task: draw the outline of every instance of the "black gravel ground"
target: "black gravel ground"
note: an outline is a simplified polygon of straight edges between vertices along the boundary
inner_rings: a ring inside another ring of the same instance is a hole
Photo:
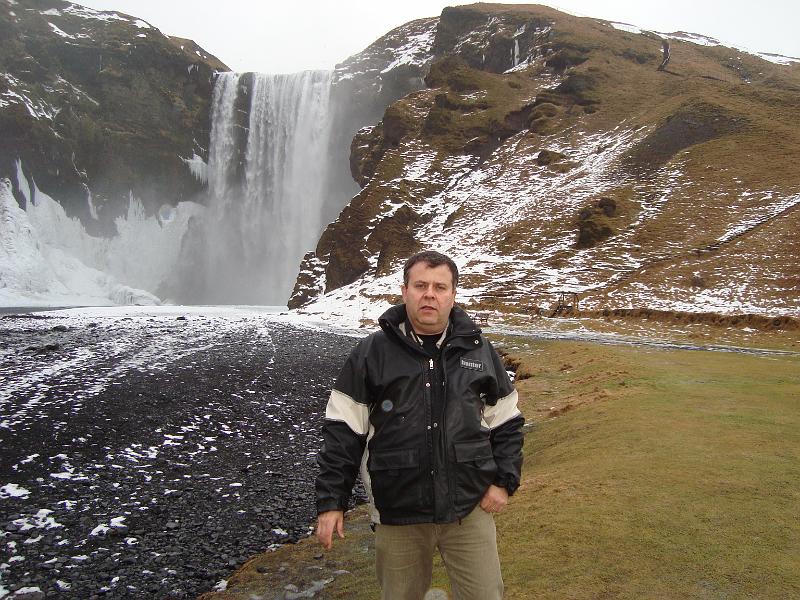
[[[308,534],[315,515],[313,503],[314,456],[320,442],[319,431],[330,386],[354,341],[351,337],[297,328],[258,311],[148,310],[92,310],[0,316],[0,589],[9,592],[38,588],[29,598],[191,598],[212,588],[248,558],[276,544],[290,543]]]

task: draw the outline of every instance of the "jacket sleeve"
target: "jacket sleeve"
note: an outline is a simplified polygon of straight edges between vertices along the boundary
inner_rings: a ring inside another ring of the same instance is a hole
[[[369,425],[369,400],[366,378],[364,351],[366,340],[362,340],[353,350],[341,370],[328,400],[322,433],[323,443],[317,457],[317,463],[320,469],[316,481],[316,501],[318,513],[333,510],[346,510],[351,492],[357,475],[364,449]]]
[[[490,390],[488,390],[483,418],[490,429],[490,439],[493,453],[498,469],[494,484],[505,488],[511,496],[519,486],[523,459],[522,452],[524,437],[522,430],[524,418],[518,408],[518,395],[506,371],[505,366],[494,348],[485,340],[491,354],[494,376]]]

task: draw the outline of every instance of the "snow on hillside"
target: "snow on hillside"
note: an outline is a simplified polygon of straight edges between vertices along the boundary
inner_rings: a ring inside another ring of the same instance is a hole
[[[498,16],[488,9],[483,20],[478,7],[441,15],[451,48],[469,65],[442,65],[430,88],[406,97],[384,121],[392,139],[376,128],[360,131],[355,162],[365,175],[362,190],[304,262],[292,306],[307,301],[300,314],[357,325],[373,319],[399,298],[402,258],[411,247],[435,249],[451,254],[461,270],[460,303],[531,315],[553,306],[558,292],[577,292],[582,309],[651,308],[669,311],[798,315],[800,310],[792,232],[797,223],[799,199],[795,178],[782,175],[791,168],[775,166],[774,174],[751,166],[790,155],[773,149],[783,126],[789,131],[793,100],[788,92],[768,106],[755,91],[728,96],[740,82],[762,86],[744,67],[745,53],[707,52],[697,46],[720,46],[719,40],[687,32],[657,33],[626,24],[602,22],[600,26],[543,16],[531,7],[531,21],[513,23],[517,28],[495,27]],[[508,101],[508,113],[496,115],[498,128],[535,115],[544,122],[500,140],[489,158],[475,151],[480,127],[499,104],[492,94],[503,87],[469,69],[506,73],[510,89],[532,91]],[[661,58],[653,37],[684,42],[686,73],[663,78],[657,68]],[[794,72],[763,63],[759,75],[793,90]],[[510,66],[486,62],[493,48],[511,54]],[[398,132],[398,114],[415,122]],[[349,281],[348,285],[317,296],[324,288]],[[640,39],[618,34],[619,30],[644,36]],[[522,49],[516,39],[531,33]],[[743,148],[750,148],[751,160],[744,160]],[[524,72],[528,80],[512,80]]]
[[[336,67],[334,77],[337,82],[366,76],[381,76],[401,66],[421,68],[432,60],[432,49],[439,17],[411,21],[393,30],[372,44],[363,51],[347,59]]]
[[[716,276],[729,278],[731,282],[700,290],[669,280],[647,284],[628,280],[651,265],[699,250],[679,243],[642,249],[636,235],[645,223],[659,218],[670,200],[690,196],[693,182],[679,162],[660,172],[654,181],[641,183],[617,169],[621,157],[649,133],[647,129],[628,129],[624,123],[612,131],[593,134],[577,131],[566,137],[553,136],[545,142],[549,149],[564,153],[575,166],[561,174],[538,164],[535,153],[525,152],[525,133],[510,138],[487,162],[477,168],[474,159],[453,157],[429,171],[435,151],[416,140],[403,149],[404,177],[385,183],[387,199],[372,225],[397,212],[405,203],[391,200],[391,188],[416,179],[450,177],[446,189],[419,206],[407,206],[429,220],[415,235],[421,246],[450,254],[460,268],[459,303],[499,298],[509,307],[522,302],[548,308],[556,290],[580,293],[582,309],[646,307],[690,312],[799,314],[800,305],[795,302],[796,292],[779,287],[776,281],[747,280],[740,269],[722,269],[712,265]],[[357,281],[320,297],[298,311],[316,319],[344,322],[355,328],[365,320],[374,320],[399,296],[403,273],[399,268],[385,276],[374,278],[378,257],[372,254],[368,272]],[[575,215],[592,200],[621,185],[632,185],[643,199],[635,219],[617,235],[592,248],[575,250]],[[704,252],[710,252],[756,230],[766,223],[800,204],[800,195],[786,198],[772,192],[744,191],[728,200],[731,223]],[[533,245],[512,247],[504,243],[504,237],[517,226],[523,226]],[[763,301],[766,292],[785,300],[778,308]],[[688,229],[703,226],[690,220],[685,225]]]
[[[4,83],[5,91],[0,91],[0,109],[15,104],[23,105],[32,118],[52,121],[62,108],[56,105],[63,104],[64,96],[74,101],[85,99],[97,104],[89,95],[60,77],[55,85],[37,85],[21,81],[11,73],[0,73],[0,82]],[[154,28],[144,21],[115,12],[100,11],[74,4],[66,4],[62,9],[54,8],[38,11],[53,34],[60,38],[67,44],[78,42],[91,45],[98,20],[102,23],[116,21],[125,23],[138,29],[151,30],[164,37],[159,30]],[[19,21],[19,17],[12,11],[8,18],[15,22]],[[35,14],[35,8],[24,9]]]
[[[586,200],[612,184],[610,165],[642,135],[620,127],[610,134],[582,135],[569,159],[582,162],[582,169],[557,175],[536,163],[536,154],[518,151],[520,144],[525,144],[524,135],[514,136],[482,167],[473,171],[466,160],[450,162],[450,183],[444,191],[428,201],[418,212],[433,215],[432,220],[417,233],[422,247],[434,248],[451,256],[458,265],[463,283],[459,290],[459,302],[468,304],[471,299],[490,294],[500,285],[519,294],[531,287],[545,287],[583,291],[592,285],[580,275],[587,268],[582,265],[559,269],[546,267],[548,260],[571,246],[575,240],[554,235],[549,227],[551,221],[568,220]],[[398,293],[403,271],[399,270],[389,275],[374,279],[368,275],[349,285],[333,291],[299,311],[323,319],[327,314],[356,326],[361,319],[376,319],[390,304],[382,297]],[[511,224],[536,215],[534,236],[541,241],[541,252],[534,255],[501,253],[492,243],[498,239],[498,231]],[[405,174],[411,178],[442,176],[428,171],[434,151],[416,146],[404,153],[407,160]],[[457,210],[465,213],[454,233],[449,233],[446,223]],[[374,219],[376,223],[398,210],[402,204],[393,204],[387,200],[385,212]],[[596,277],[604,278],[614,273],[618,266],[610,263]],[[371,256],[372,268],[377,265],[377,256]],[[651,208],[655,210],[660,200],[656,197]],[[553,150],[570,150],[554,145]]]
[[[705,46],[716,46],[727,45],[732,48],[757,56],[763,59],[776,64],[789,65],[796,63],[800,63],[800,58],[784,56],[779,54],[756,51],[746,48],[733,45],[729,45],[714,38],[699,34],[683,32],[678,32],[668,33],[645,30],[631,24],[616,22],[608,22],[615,29],[636,34],[652,34],[665,39],[671,39],[688,42]]]

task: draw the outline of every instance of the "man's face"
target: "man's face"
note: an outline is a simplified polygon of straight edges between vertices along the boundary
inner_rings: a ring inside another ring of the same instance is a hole
[[[451,310],[454,304],[456,291],[453,285],[452,274],[447,265],[441,265],[432,268],[424,262],[418,262],[409,270],[408,285],[401,285],[402,296],[405,303],[408,317],[416,333],[426,335],[440,334],[446,328]]]

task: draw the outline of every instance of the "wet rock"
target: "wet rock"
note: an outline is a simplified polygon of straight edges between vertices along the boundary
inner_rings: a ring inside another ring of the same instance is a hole
[[[39,590],[22,590],[14,593],[9,597],[15,600],[44,600],[45,596],[43,592]]]

